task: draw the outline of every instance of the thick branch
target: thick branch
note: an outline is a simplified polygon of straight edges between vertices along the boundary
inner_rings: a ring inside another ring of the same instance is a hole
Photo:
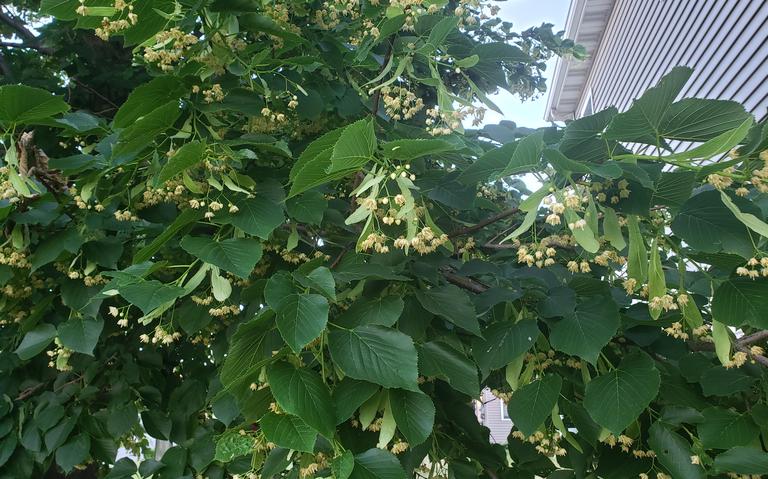
[[[13,29],[18,37],[26,41],[22,44],[4,45],[6,46],[10,46],[26,48],[32,48],[42,53],[50,54],[54,52],[52,49],[41,45],[38,37],[29,29],[28,29],[23,21],[7,12],[5,9],[0,9],[0,23],[2,23]]]
[[[737,343],[741,345],[746,345],[755,343],[763,340],[768,339],[768,330],[760,331],[743,337],[737,340]]]
[[[479,294],[484,292],[489,289],[486,285],[466,277],[458,275],[448,270],[445,269],[441,272],[448,282],[474,293]]]
[[[482,229],[491,224],[513,215],[519,211],[518,207],[514,207],[503,211],[497,214],[479,222],[474,225],[459,229],[447,235],[452,238],[454,237],[466,235]]]

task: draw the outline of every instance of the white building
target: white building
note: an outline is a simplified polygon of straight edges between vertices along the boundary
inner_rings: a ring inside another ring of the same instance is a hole
[[[587,61],[560,60],[554,70],[545,117],[551,121],[573,119],[613,106],[624,112],[632,102],[675,66],[693,67],[693,74],[680,96],[735,100],[742,104],[760,120],[766,117],[768,108],[768,1],[762,0],[572,0],[566,25],[566,36],[585,46],[590,57]]]

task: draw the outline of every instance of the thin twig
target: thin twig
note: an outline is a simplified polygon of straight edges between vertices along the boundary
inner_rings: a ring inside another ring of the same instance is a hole
[[[515,214],[520,210],[516,207],[514,207],[503,211],[497,214],[479,222],[477,224],[456,230],[448,235],[450,238],[470,234],[483,228],[491,224],[506,218]]]

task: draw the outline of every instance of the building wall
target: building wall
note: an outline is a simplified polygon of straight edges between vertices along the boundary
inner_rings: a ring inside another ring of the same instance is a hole
[[[580,96],[576,116],[582,116],[590,107],[596,112],[614,104],[621,112],[630,107],[632,101],[674,67],[680,65],[692,67],[695,71],[680,96],[725,99],[731,99],[740,102],[760,120],[768,114],[768,1],[758,0],[616,0],[597,50],[589,52],[593,57],[593,63]]]
[[[512,422],[508,417],[506,411],[506,404],[492,394],[490,390],[486,388],[482,392],[480,401],[477,402],[476,411],[480,423],[489,428],[492,442],[506,444],[510,432],[512,428]]]

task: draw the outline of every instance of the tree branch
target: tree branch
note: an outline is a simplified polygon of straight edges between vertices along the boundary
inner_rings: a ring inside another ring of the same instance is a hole
[[[760,331],[743,337],[737,340],[737,343],[741,345],[746,345],[754,343],[759,342],[765,339],[768,339],[768,330]]]
[[[14,30],[17,36],[26,41],[22,44],[9,44],[3,46],[8,46],[28,48],[32,48],[42,53],[49,54],[53,53],[53,49],[41,45],[39,39],[25,24],[21,19],[10,14],[4,8],[0,8],[0,23],[4,24]]]
[[[451,238],[470,234],[483,228],[491,224],[506,218],[515,214],[520,210],[516,207],[514,207],[503,211],[495,215],[485,219],[472,226],[462,228],[453,232],[448,235]]]
[[[448,282],[474,293],[479,294],[484,292],[489,289],[489,287],[481,283],[466,277],[458,275],[447,269],[442,269],[441,272]]]

